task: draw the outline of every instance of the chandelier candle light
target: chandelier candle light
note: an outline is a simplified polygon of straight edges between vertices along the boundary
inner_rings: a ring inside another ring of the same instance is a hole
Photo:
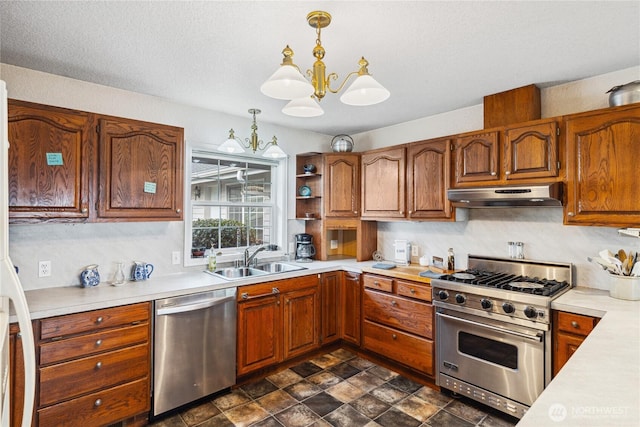
[[[244,153],[246,148],[251,148],[254,153],[259,149],[263,151],[266,147],[266,151],[263,153],[263,157],[276,158],[283,158],[287,156],[285,152],[277,145],[277,139],[274,135],[272,141],[265,143],[259,139],[257,133],[256,114],[260,114],[262,110],[256,109],[249,109],[248,112],[253,115],[251,138],[245,138],[245,144],[240,139],[235,137],[233,129],[230,129],[229,138],[221,144],[218,148],[219,151],[230,154],[240,153]]]
[[[374,79],[368,72],[368,62],[363,56],[359,62],[359,70],[349,73],[340,86],[335,90],[330,87],[330,81],[339,78],[336,73],[326,74],[326,67],[322,60],[325,54],[325,50],[321,44],[321,29],[327,27],[331,21],[331,15],[323,11],[313,11],[307,15],[307,20],[310,26],[316,28],[317,38],[313,53],[316,59],[312,70],[307,70],[307,75],[311,78],[311,83],[302,75],[299,69],[293,62],[293,50],[287,45],[282,52],[284,56],[281,66],[260,88],[263,94],[276,99],[291,100],[281,111],[285,114],[298,117],[315,117],[325,113],[318,103],[325,95],[327,90],[332,93],[339,93],[351,77],[357,74],[357,77],[340,98],[343,103],[356,106],[366,106],[376,104],[384,101],[390,96],[390,92]]]

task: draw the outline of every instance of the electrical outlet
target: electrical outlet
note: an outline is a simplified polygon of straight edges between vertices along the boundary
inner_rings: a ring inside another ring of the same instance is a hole
[[[330,240],[330,249],[338,249],[338,244],[339,244],[338,240]]]
[[[419,246],[415,245],[412,245],[411,252],[411,256],[416,257],[420,256],[419,255]]]
[[[42,278],[43,277],[47,277],[51,276],[51,261],[39,261],[38,272],[38,277]]]
[[[172,254],[172,264],[175,265],[179,265],[181,262],[181,252],[179,251],[173,251]]]

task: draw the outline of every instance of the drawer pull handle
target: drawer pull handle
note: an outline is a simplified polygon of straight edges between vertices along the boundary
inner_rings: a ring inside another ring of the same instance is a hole
[[[102,340],[100,339],[98,339],[95,344],[97,348],[98,347],[101,346],[102,342]]]
[[[414,288],[410,288],[410,292],[411,294],[415,294],[415,292],[416,292]]]
[[[571,326],[574,328],[579,328],[579,326],[578,322],[574,321],[571,321]]]
[[[94,403],[94,407],[96,407],[96,408],[101,406],[102,404],[102,403],[101,399],[96,399],[96,401]]]
[[[247,299],[249,298],[249,294],[246,292],[245,292],[241,294],[241,298],[246,300]]]
[[[377,281],[375,281],[373,282],[375,286],[380,286],[380,283]]]
[[[272,290],[272,294],[276,294],[280,293],[279,289],[277,287],[273,287]]]
[[[392,334],[392,339],[395,340],[397,339],[397,335],[396,334]]]
[[[98,370],[102,368],[102,362],[97,362],[95,366],[95,369]]]
[[[99,316],[96,320],[95,324],[96,323],[97,324],[101,324],[103,321],[104,320],[102,316]]]
[[[395,307],[396,305],[397,307],[397,302],[394,300],[392,300],[391,303],[391,305]]]

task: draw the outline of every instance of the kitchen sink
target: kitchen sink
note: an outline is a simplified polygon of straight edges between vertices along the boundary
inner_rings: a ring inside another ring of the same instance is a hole
[[[205,270],[208,274],[228,280],[241,279],[245,277],[258,276],[262,276],[271,274],[282,273],[306,269],[305,267],[278,262],[272,262],[268,263],[260,264],[254,267],[232,267],[216,270],[212,272]]]

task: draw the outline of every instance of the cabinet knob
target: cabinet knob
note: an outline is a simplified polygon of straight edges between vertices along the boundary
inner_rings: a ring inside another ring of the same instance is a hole
[[[391,305],[395,307],[396,305],[397,307],[397,302],[394,300],[392,300],[391,303]]]
[[[397,339],[397,335],[396,334],[392,334],[392,339],[395,340]]]
[[[97,324],[101,324],[103,322],[103,318],[104,317],[100,316],[96,319],[95,323]]]
[[[358,214],[358,213],[357,209],[355,212],[354,210],[354,214]]]
[[[22,337],[21,331],[20,333],[19,331],[16,335],[17,340],[18,339],[21,339]]]
[[[415,294],[415,292],[416,292],[414,288],[410,288],[410,292],[411,294]]]
[[[576,214],[573,212],[569,212],[568,211],[567,216],[572,217]]]
[[[281,303],[279,299],[276,303],[277,306],[278,304],[278,307]]]
[[[280,293],[279,289],[277,287],[273,287],[272,289],[272,293],[275,294],[276,294]]]
[[[95,347],[101,346],[102,342],[102,340],[100,339],[98,339],[95,344],[97,346]]]
[[[404,215],[404,211],[402,210],[401,209],[399,213],[402,215]]]
[[[489,174],[492,176],[496,176],[498,174],[494,171],[493,171]]]
[[[181,213],[181,209],[177,208],[179,209],[176,209],[176,213],[179,213],[177,214]]]
[[[98,370],[102,368],[102,362],[97,362],[95,366],[95,369]]]
[[[373,284],[376,286],[380,286],[380,283],[378,281],[374,281]]]
[[[509,171],[505,171],[505,175],[510,175],[511,172]]]
[[[572,327],[577,329],[578,327],[579,329],[579,325],[578,322],[575,321],[571,321],[571,325]]]
[[[101,406],[102,404],[102,403],[101,399],[96,399],[94,403],[94,407],[96,407],[96,408]]]
[[[248,293],[245,292],[241,294],[241,298],[244,299],[248,299],[249,297]]]
[[[88,212],[88,208],[87,207],[83,207],[85,208],[82,208],[81,212],[83,213],[87,213]]]
[[[411,210],[409,210],[408,213],[411,214],[414,212]]]

